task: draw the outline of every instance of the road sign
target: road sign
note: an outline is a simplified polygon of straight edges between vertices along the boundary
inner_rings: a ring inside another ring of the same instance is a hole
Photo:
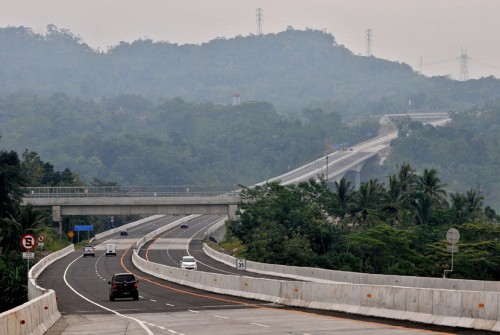
[[[23,259],[34,259],[35,257],[35,253],[33,252],[23,252],[22,255]]]
[[[246,260],[244,259],[236,259],[236,268],[237,270],[241,270],[245,271],[246,269]]]
[[[454,245],[448,245],[447,247],[447,251],[450,252],[454,253],[458,253],[458,246]]]
[[[93,225],[77,225],[74,227],[74,231],[93,231]]]
[[[452,244],[456,244],[459,240],[460,239],[460,235],[458,230],[454,228],[450,228],[447,232],[446,237],[447,241]]]
[[[43,235],[39,235],[37,238],[37,240],[39,243],[43,243],[45,241],[45,237]]]
[[[34,249],[36,246],[36,240],[34,236],[30,234],[27,234],[23,235],[21,241],[22,248],[28,251]]]
[[[71,238],[74,236],[74,232],[72,231],[71,231],[67,233],[68,237]]]

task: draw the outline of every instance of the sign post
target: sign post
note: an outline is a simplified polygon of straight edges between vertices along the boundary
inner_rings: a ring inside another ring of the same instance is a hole
[[[450,247],[448,244],[447,249],[450,253],[451,252],[452,257],[451,260],[451,269],[449,270],[444,270],[443,278],[446,278],[446,274],[447,272],[451,272],[453,271],[454,259],[454,253],[458,253],[458,246],[454,245],[459,241],[460,237],[460,234],[458,230],[454,228],[450,228],[447,232],[446,237],[447,241],[452,245]]]
[[[88,236],[90,240],[90,231],[93,231],[93,225],[76,225],[74,228],[74,230],[78,232],[77,235],[78,233],[77,239],[77,243],[81,242],[80,241],[79,236],[79,232],[82,231],[89,231]]]
[[[27,259],[27,264],[28,272],[29,274],[29,261],[30,259],[34,259],[34,252],[33,255],[30,251],[34,249],[36,246],[36,241],[35,237],[31,234],[25,234],[24,236],[23,234],[21,241],[21,247],[28,252],[23,253],[23,259]]]
[[[40,248],[40,252],[42,255],[43,257],[43,250],[45,238],[43,235],[39,235],[37,238],[37,241]]]

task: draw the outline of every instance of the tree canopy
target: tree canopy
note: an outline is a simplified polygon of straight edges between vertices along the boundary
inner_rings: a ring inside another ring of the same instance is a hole
[[[325,180],[303,182],[298,185],[285,185],[275,182],[243,189],[239,206],[240,223],[233,225],[232,233],[241,240],[244,247],[243,257],[260,262],[326,268],[347,271],[387,274],[442,277],[444,270],[450,269],[450,254],[447,250],[446,231],[453,226],[461,231],[460,251],[455,257],[455,268],[452,274],[453,278],[496,280],[500,279],[500,243],[495,237],[500,233],[499,218],[494,212],[489,214],[482,205],[483,198],[476,190],[472,189],[463,194],[445,192],[436,170],[431,168],[419,173],[408,164],[402,164],[389,176],[387,185],[374,179],[362,183],[358,190],[353,190],[345,179],[336,182],[331,191]]]

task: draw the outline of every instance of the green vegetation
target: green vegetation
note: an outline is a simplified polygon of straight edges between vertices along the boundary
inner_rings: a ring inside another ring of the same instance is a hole
[[[369,273],[442,277],[444,269],[449,269],[451,255],[447,250],[446,231],[453,226],[460,231],[459,253],[455,255],[453,278],[496,280],[500,279],[500,243],[496,237],[500,232],[499,218],[491,209],[485,210],[482,205],[483,198],[474,188],[464,193],[446,193],[435,169],[425,169],[420,174],[408,164],[403,164],[388,178],[387,185],[374,179],[364,182],[358,190],[354,190],[350,182],[343,179],[334,185],[334,191],[330,191],[325,180],[304,182],[297,185],[281,185],[275,182],[261,186],[244,188],[239,206],[241,222],[233,227],[232,232],[243,244],[246,249],[244,256],[248,259],[261,262],[314,267]]]
[[[37,211],[31,206],[20,206],[26,186],[82,186],[79,176],[68,169],[61,171],[55,171],[52,164],[43,162],[37,153],[26,150],[22,155],[22,161],[15,151],[0,151],[0,289],[3,293],[0,302],[0,312],[13,308],[25,302],[27,298],[27,261],[22,259],[22,252],[21,239],[24,234],[31,234],[36,237],[41,235],[45,237],[43,249],[35,248],[36,262],[45,254],[62,249],[72,242],[65,237],[68,231],[73,230],[74,224],[93,224],[96,232],[105,230],[107,222],[100,217],[65,217],[63,223],[63,236],[59,235],[59,231],[52,221],[51,213]],[[125,218],[116,217],[116,224],[120,225]]]
[[[61,93],[46,97],[29,94],[0,96],[0,128],[4,134],[2,145],[18,152],[22,152],[29,148],[59,166],[78,171],[82,183],[89,184],[96,180],[111,180],[121,185],[149,186],[154,185],[235,185],[239,183],[256,183],[280,174],[325,154],[333,149],[334,144],[346,142],[356,143],[378,132],[378,118],[364,118],[356,123],[346,124],[337,112],[318,109],[303,109],[303,121],[285,119],[276,112],[271,104],[263,102],[245,103],[235,107],[210,104],[189,103],[177,98],[156,104],[138,96],[124,96],[96,101],[71,98]],[[65,182],[73,176],[63,172],[59,177]],[[30,186],[39,186],[43,179],[31,181]],[[37,158],[27,157],[31,161]]]
[[[408,110],[408,100],[416,110],[463,109],[482,104],[491,99],[500,96],[500,81],[492,77],[459,82],[443,77],[428,78],[412,70],[409,65],[376,58],[355,55],[345,46],[339,45],[333,35],[327,32],[309,29],[302,31],[290,27],[285,31],[274,34],[235,37],[230,39],[219,38],[200,45],[185,45],[141,39],[131,43],[121,42],[104,52],[93,50],[70,31],[50,25],[46,34],[40,35],[25,27],[11,27],[0,29],[0,92],[17,93],[21,91],[31,91],[38,95],[49,95],[59,92],[72,96],[95,99],[125,95],[139,95],[155,101],[179,97],[187,101],[230,104],[232,93],[240,92],[242,101],[271,101],[281,115],[295,116],[304,108],[319,108],[339,111],[346,120],[369,114],[400,113]]]
[[[500,152],[498,148],[500,141],[500,100],[486,104],[482,107],[468,111],[452,114],[452,121],[446,125],[441,127],[424,126],[420,123],[405,121],[399,124],[399,137],[392,142],[392,151],[385,163],[386,170],[382,172],[386,175],[389,168],[400,162],[408,162],[418,169],[422,169],[431,166],[437,169],[448,189],[468,197],[467,190],[473,187],[476,192],[485,197],[487,205],[496,210],[500,210],[500,179],[498,171],[500,164]]]
[[[495,211],[500,209],[499,156],[500,102],[500,80],[490,77],[460,83],[445,77],[428,78],[414,72],[409,66],[370,57],[355,56],[330,34],[321,31],[289,29],[277,34],[219,39],[200,45],[182,45],[144,40],[120,44],[104,52],[92,50],[71,32],[51,25],[44,36],[22,27],[0,29],[0,126],[2,137],[0,152],[0,290],[6,292],[0,304],[0,312],[26,301],[26,263],[21,258],[20,238],[24,233],[44,234],[46,252],[58,250],[71,243],[64,237],[77,224],[94,225],[94,233],[109,229],[109,219],[91,216],[63,218],[61,238],[48,213],[41,213],[20,205],[25,186],[142,185],[237,184],[251,185],[281,174],[333,151],[339,143],[355,144],[378,134],[380,114],[408,112],[408,100],[416,110],[455,109],[450,125],[436,128],[405,120],[398,125],[400,134],[383,166],[367,163],[370,175],[357,191],[345,178],[329,189],[324,179],[287,187],[274,182],[242,192],[241,223],[233,228],[225,247],[243,257],[264,262],[374,273],[441,277],[451,264],[444,233],[452,226],[462,233],[452,278],[499,280],[500,272],[499,219]],[[243,104],[230,107],[231,94],[240,92]],[[134,218],[115,218],[116,227]]]

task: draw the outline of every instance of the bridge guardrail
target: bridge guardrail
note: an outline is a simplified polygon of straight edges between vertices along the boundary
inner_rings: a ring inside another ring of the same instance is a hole
[[[155,197],[212,196],[232,194],[236,192],[239,186],[234,185],[210,185],[206,186],[200,185],[189,185],[185,186],[121,186],[109,187],[105,186],[101,187],[27,187],[24,198],[65,197]]]

